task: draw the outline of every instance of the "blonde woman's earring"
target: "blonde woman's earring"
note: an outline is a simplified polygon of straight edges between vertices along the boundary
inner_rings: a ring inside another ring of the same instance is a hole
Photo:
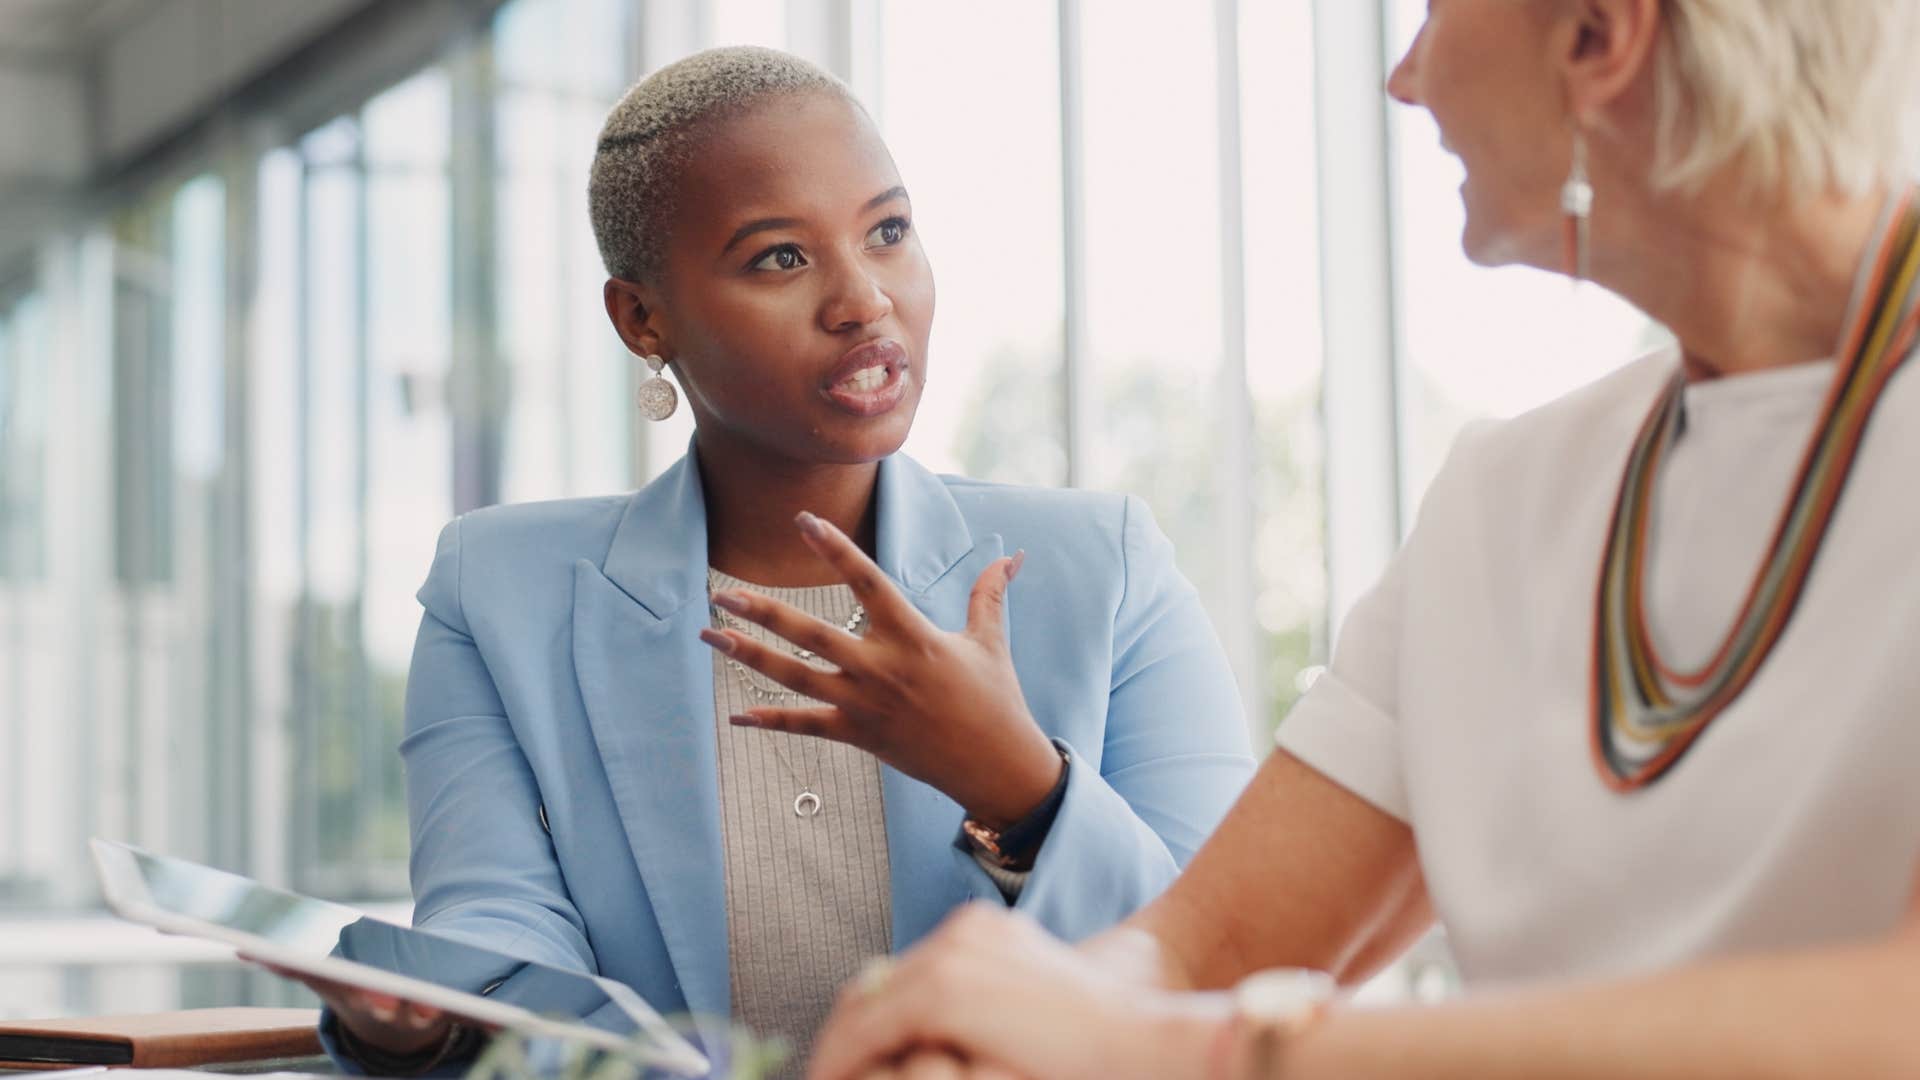
[[[644,356],[644,362],[652,373],[651,377],[642,382],[636,393],[636,400],[639,412],[648,420],[656,422],[663,421],[673,415],[677,408],[678,396],[676,389],[662,374],[666,362],[658,355]]]
[[[1576,127],[1573,133],[1571,170],[1561,190],[1560,202],[1565,221],[1563,268],[1566,274],[1577,283],[1589,279],[1590,239],[1590,221],[1594,199],[1594,191],[1588,174],[1586,141],[1583,132]]]

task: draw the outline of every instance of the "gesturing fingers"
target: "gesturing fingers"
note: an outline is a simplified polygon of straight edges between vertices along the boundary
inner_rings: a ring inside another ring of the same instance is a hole
[[[850,631],[827,623],[775,598],[742,590],[724,590],[713,594],[713,603],[724,611],[765,628],[792,644],[832,663],[844,670],[857,670],[860,639]]]
[[[788,734],[828,739],[860,745],[856,729],[849,723],[840,709],[834,707],[800,708],[758,707],[730,717],[729,722],[735,726],[782,732]]]
[[[969,602],[967,632],[977,640],[987,643],[1001,640],[1005,633],[1004,616],[1007,592],[1025,560],[1025,551],[1018,551],[1013,557],[999,560],[982,572],[972,589]]]
[[[855,595],[867,609],[870,620],[877,626],[918,627],[927,625],[924,618],[895,587],[878,565],[855,543],[833,524],[810,513],[803,512],[795,519],[804,540],[813,551],[835,569],[837,575],[851,587]]]
[[[716,650],[788,688],[807,697],[830,702],[837,702],[836,684],[844,685],[844,677],[839,671],[823,671],[793,656],[754,640],[739,631],[702,628],[699,633],[701,640]]]

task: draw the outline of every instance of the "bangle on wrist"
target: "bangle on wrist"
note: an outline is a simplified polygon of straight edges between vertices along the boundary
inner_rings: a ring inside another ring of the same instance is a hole
[[[1276,968],[1254,973],[1241,981],[1232,991],[1233,1013],[1217,1034],[1209,1071],[1216,1080],[1277,1080],[1288,1048],[1324,1016],[1337,992],[1337,982],[1325,972],[1303,968]]]

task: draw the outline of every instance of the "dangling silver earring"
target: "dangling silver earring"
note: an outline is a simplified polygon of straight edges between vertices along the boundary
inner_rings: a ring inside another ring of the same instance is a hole
[[[1569,175],[1562,187],[1560,200],[1565,222],[1563,266],[1565,273],[1577,283],[1589,279],[1590,241],[1590,221],[1594,199],[1594,193],[1587,167],[1587,149],[1584,133],[1576,126],[1572,140],[1572,163]]]
[[[677,409],[678,395],[674,385],[663,377],[662,373],[666,362],[658,355],[644,356],[644,362],[652,373],[651,377],[642,382],[636,391],[636,400],[639,412],[650,421],[657,422],[667,420]]]

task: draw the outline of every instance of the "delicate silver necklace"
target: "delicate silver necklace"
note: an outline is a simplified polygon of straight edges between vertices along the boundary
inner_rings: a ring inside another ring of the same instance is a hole
[[[767,679],[736,659],[722,655],[725,664],[738,675],[750,695],[764,704],[798,701],[803,695],[798,692]],[[716,605],[710,605],[715,622],[720,628],[733,630],[750,635],[749,625],[738,620]],[[863,605],[856,601],[853,611],[840,628],[848,633],[856,634],[866,621],[866,611]],[[795,647],[790,654],[802,662],[820,668],[823,660],[810,650]],[[778,645],[763,641],[778,650]]]
[[[722,653],[722,659],[751,697],[763,704],[800,701],[803,694],[767,680],[739,661]],[[817,816],[823,808],[823,799],[798,773],[780,745],[780,739],[774,738],[767,743],[792,782],[801,789],[792,804],[796,817],[805,819]],[[710,598],[710,610],[716,626],[753,636],[774,648],[780,648],[752,634],[749,626],[712,603]],[[841,628],[848,633],[857,633],[867,620],[865,606],[856,600],[852,613]],[[821,658],[810,650],[795,647],[790,654],[802,662],[818,667]],[[710,595],[719,584],[717,571],[709,570]],[[769,736],[785,736],[780,732],[765,732]]]
[[[781,732],[762,732],[762,737],[768,740],[766,744],[770,748],[794,785],[801,789],[792,804],[795,816],[804,819],[811,818],[819,814],[823,808],[823,801],[820,795],[813,791],[811,785],[802,780],[780,746],[780,741],[791,736]],[[817,770],[818,758],[816,753],[813,764]]]

